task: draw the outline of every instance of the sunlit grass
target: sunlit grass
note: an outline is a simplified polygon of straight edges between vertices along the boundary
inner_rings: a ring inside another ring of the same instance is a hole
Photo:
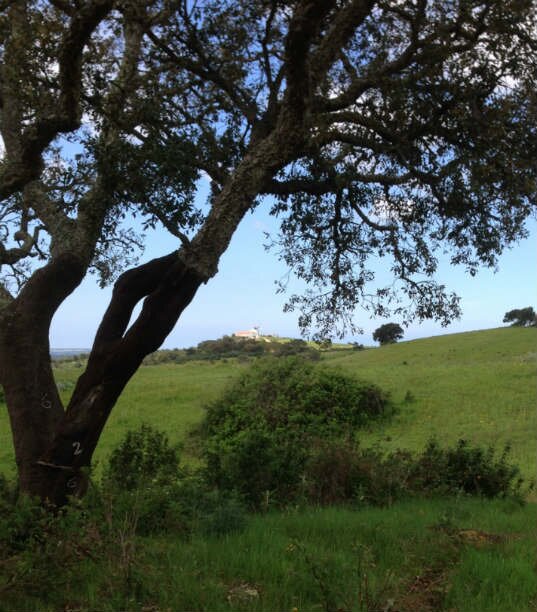
[[[362,437],[365,444],[378,443],[387,449],[404,448],[415,450],[422,448],[428,439],[435,436],[441,443],[450,444],[462,438],[484,445],[495,445],[501,450],[506,443],[512,446],[511,459],[519,464],[527,477],[536,477],[537,387],[537,329],[502,328],[491,330],[444,336],[402,343],[345,355],[334,354],[327,358],[329,363],[376,383],[391,393],[394,400],[400,407],[400,414],[392,421]],[[414,401],[404,402],[407,391],[414,397]]]

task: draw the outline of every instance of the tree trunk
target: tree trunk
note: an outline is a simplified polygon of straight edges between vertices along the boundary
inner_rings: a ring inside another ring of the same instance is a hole
[[[88,362],[87,369],[78,381],[71,400],[63,417],[57,427],[55,436],[39,463],[50,471],[47,498],[55,505],[64,505],[68,495],[83,496],[87,487],[87,470],[91,463],[92,456],[109,415],[125,386],[141,364],[145,356],[158,348],[172,330],[180,315],[193,298],[203,280],[179,263],[175,253],[174,262],[168,267],[177,279],[173,286],[166,281],[146,299],[140,318],[123,337],[115,338],[127,317],[125,311],[131,310],[138,300],[134,299],[140,280],[136,275],[128,278],[130,287],[122,286],[121,282],[104,317]],[[109,320],[117,315],[118,328]],[[138,270],[140,277],[147,270]]]
[[[60,304],[83,279],[85,268],[83,262],[73,255],[62,255],[34,273],[16,300],[5,306],[0,315],[0,380],[3,386],[10,420],[19,479],[20,490],[45,499],[48,489],[47,470],[37,462],[53,440],[54,434],[63,416],[63,408],[54,379],[51,365],[48,333],[52,317]]]
[[[177,251],[126,272],[116,282],[110,304],[98,329],[85,371],[79,379],[67,409],[63,410],[55,385],[50,364],[48,332],[52,316],[65,297],[78,285],[88,267],[71,255],[58,258],[33,275],[17,299],[2,314],[0,338],[0,379],[5,387],[15,446],[21,491],[39,497],[55,506],[65,505],[69,495],[83,495],[87,487],[87,469],[108,416],[125,386],[147,355],[159,348],[200,286],[216,274],[218,263],[239,223],[275,172],[284,165],[285,138],[276,131],[255,145],[236,170],[232,178],[217,197],[203,226],[194,239]],[[127,329],[134,307],[144,298],[143,308],[135,322]]]

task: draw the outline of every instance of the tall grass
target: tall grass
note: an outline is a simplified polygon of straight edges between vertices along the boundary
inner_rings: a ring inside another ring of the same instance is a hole
[[[465,611],[530,612],[537,596],[535,532],[536,508],[532,505],[521,507],[508,502],[450,498],[441,500],[411,500],[385,509],[306,509],[253,517],[245,532],[219,537],[196,537],[187,542],[172,536],[131,539],[128,529],[116,536],[115,546],[96,557],[85,556],[66,567],[57,586],[35,584],[26,591],[4,593],[4,605],[9,609],[49,611],[63,609],[114,611],[119,610],[229,611],[370,612],[389,610],[420,612],[439,609]],[[462,536],[470,532],[479,535],[475,541]]]

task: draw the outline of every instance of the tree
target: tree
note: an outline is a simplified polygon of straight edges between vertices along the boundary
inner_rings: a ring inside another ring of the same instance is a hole
[[[437,249],[451,249],[451,260],[474,274],[480,265],[494,266],[503,248],[525,235],[524,220],[535,211],[536,108],[533,76],[536,70],[534,6],[532,0],[405,0],[395,3],[379,0],[273,0],[189,2],[185,0],[0,0],[0,131],[5,149],[0,164],[1,238],[0,381],[4,387],[12,430],[21,489],[61,505],[69,494],[85,493],[85,472],[112,407],[145,356],[160,346],[200,287],[212,278],[240,220],[257,205],[266,205],[281,221],[281,233],[272,239],[282,258],[312,289],[304,296],[290,296],[287,309],[302,308],[302,329],[317,328],[324,338],[339,320],[348,327],[357,302],[379,316],[433,318],[446,323],[459,314],[458,298],[434,280]],[[115,282],[112,298],[96,334],[89,360],[66,407],[61,403],[50,365],[48,333],[53,314],[89,271],[97,273],[102,283]],[[163,227],[177,238],[177,250],[138,266],[133,264],[142,240],[128,223],[135,216],[144,227]],[[395,283],[377,288],[368,260],[388,257]],[[211,181],[207,204],[198,207],[194,196],[200,180]],[[133,307],[143,299],[141,312],[129,327]]]
[[[381,326],[374,331],[373,336],[373,340],[378,342],[382,345],[388,344],[396,342],[403,337],[404,332],[400,325],[393,323],[388,323]]]
[[[523,326],[521,327],[536,326],[537,324],[537,316],[532,306],[520,309],[514,309],[508,312],[504,315],[503,322],[506,323],[510,322],[512,326]]]

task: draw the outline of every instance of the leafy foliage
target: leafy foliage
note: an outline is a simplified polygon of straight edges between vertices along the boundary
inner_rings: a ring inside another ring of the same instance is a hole
[[[527,491],[523,490],[524,479],[521,477],[519,468],[508,461],[511,448],[508,444],[498,458],[494,447],[483,448],[471,445],[467,440],[459,440],[454,448],[442,449],[437,441],[432,440],[418,457],[410,476],[413,489],[417,491],[428,491],[450,494],[460,492],[466,494],[478,495],[489,498],[510,496],[522,499]],[[530,482],[529,489],[533,488],[534,484]]]
[[[185,537],[197,532],[218,535],[241,529],[245,521],[243,508],[236,498],[208,487],[204,480],[179,468],[179,459],[177,449],[170,446],[167,437],[160,431],[145,424],[136,430],[128,431],[123,439],[111,454],[104,472],[102,493],[104,505],[109,504],[112,520],[119,523],[124,515],[134,514],[136,518],[135,533],[146,535],[171,531]]]
[[[142,424],[138,429],[127,432],[124,439],[111,454],[105,474],[105,478],[110,485],[120,490],[132,490],[149,485],[156,486],[173,483],[180,475],[178,449],[170,446],[167,436],[161,432],[146,424]]]
[[[194,195],[202,172],[211,179],[210,203],[221,202],[225,186],[232,184],[248,155],[276,136],[277,149],[271,149],[257,183],[251,178],[244,210],[254,207],[257,198],[271,193],[279,199],[272,212],[281,217],[280,254],[292,269],[315,288],[308,305],[295,295],[288,307],[304,305],[303,326],[338,314],[345,317],[358,299],[377,314],[387,314],[396,291],[404,294],[407,303],[393,306],[397,311],[446,321],[458,313],[458,300],[430,278],[437,269],[436,247],[446,243],[453,251],[452,262],[475,272],[480,264],[493,265],[504,247],[525,233],[523,220],[530,214],[536,185],[532,163],[535,154],[533,3],[529,0],[414,3],[365,5],[359,12],[351,2],[328,2],[314,10],[308,3],[212,1],[190,7],[178,3],[161,12],[159,3],[134,0],[128,4],[90,2],[82,14],[67,3],[41,2],[20,12],[5,10],[0,22],[0,50],[7,67],[1,93],[14,111],[2,129],[6,153],[0,176],[6,285],[16,275],[24,285],[24,264],[32,257],[49,258],[53,238],[64,251],[83,245],[86,262],[107,283],[139,252],[143,240],[123,225],[130,214],[140,217],[145,228],[162,226],[184,243],[209,221],[206,209],[194,206]],[[398,287],[371,288],[375,272],[366,264],[369,257],[389,257]],[[60,133],[80,151],[74,156],[53,142]],[[85,213],[92,205],[96,227],[84,226]],[[31,208],[23,191],[33,180]],[[22,247],[9,248],[14,238]]]
[[[522,502],[529,491],[535,487],[533,482],[525,483],[517,466],[509,462],[510,447],[506,447],[498,458],[493,447],[483,448],[461,440],[453,447],[442,448],[435,440],[431,440],[423,451],[415,454],[407,451],[396,451],[385,454],[378,448],[361,448],[347,441],[328,440],[317,444],[309,455],[302,480],[303,492],[307,500],[323,504],[330,504],[346,502],[385,505],[409,496],[440,495],[476,495],[488,498],[508,497]]]
[[[293,357],[254,364],[221,398],[209,406],[203,428],[204,441],[210,481],[226,489],[237,488],[252,506],[259,506],[267,494],[276,500],[286,500],[294,494],[312,441],[317,438],[337,438],[354,435],[356,429],[388,415],[391,409],[387,396],[378,388],[335,371],[322,368],[310,362]]]

